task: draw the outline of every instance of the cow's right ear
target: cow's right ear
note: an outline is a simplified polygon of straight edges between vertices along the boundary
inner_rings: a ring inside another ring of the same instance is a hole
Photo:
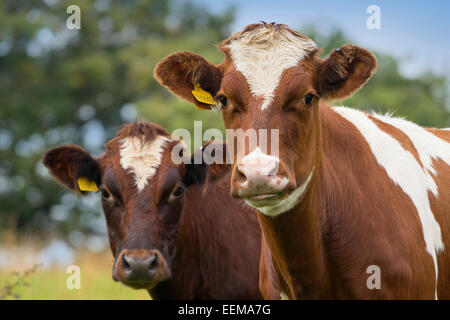
[[[43,159],[43,163],[49,170],[52,176],[59,182],[66,187],[76,192],[83,194],[87,192],[93,192],[98,191],[98,187],[101,179],[100,168],[96,160],[90,156],[88,152],[79,146],[71,145],[54,148],[46,152]]]
[[[222,74],[219,68],[210,63],[198,54],[187,52],[178,52],[163,59],[157,64],[154,71],[154,75],[158,82],[180,97],[194,104],[198,109],[207,110],[212,110],[211,106],[216,105],[213,98],[220,88]]]
[[[186,164],[186,175],[184,183],[187,186],[194,184],[205,185],[205,191],[209,184],[213,183],[217,180],[225,177],[227,173],[231,173],[231,165],[226,163],[229,156],[226,143],[211,141],[205,143],[202,148],[197,148],[191,156],[189,164]]]

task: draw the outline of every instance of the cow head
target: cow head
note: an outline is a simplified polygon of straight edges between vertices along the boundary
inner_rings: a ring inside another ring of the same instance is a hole
[[[210,109],[214,107],[220,108],[227,129],[257,130],[257,143],[226,141],[234,144],[234,160],[231,190],[233,196],[244,198],[248,204],[271,216],[275,216],[293,208],[307,188],[321,159],[321,138],[319,100],[344,99],[350,96],[368,80],[376,69],[376,59],[369,51],[353,45],[346,45],[334,51],[324,60],[319,57],[317,47],[311,39],[290,29],[283,25],[262,23],[247,26],[244,30],[230,37],[218,45],[226,58],[220,65],[213,65],[200,56],[189,52],[176,53],[160,61],[155,70],[155,76],[158,81],[179,96],[193,103],[200,109]],[[260,129],[266,130],[266,141],[261,141]],[[205,93],[215,100],[204,99]],[[274,137],[271,133],[274,129],[279,134]],[[201,88],[200,96],[197,88]]]
[[[177,245],[177,236],[182,218],[185,189],[194,184],[202,184],[205,180],[206,170],[204,164],[175,164],[172,160],[172,151],[175,146],[179,147],[180,141],[172,137],[162,128],[154,124],[134,122],[123,127],[114,139],[106,143],[106,152],[99,158],[94,158],[83,149],[73,145],[56,147],[45,154],[43,162],[50,172],[61,184],[77,193],[84,195],[89,192],[100,191],[103,210],[107,222],[110,245],[115,260],[113,268],[113,279],[135,288],[151,289],[158,283],[170,279],[174,269],[173,260]]]

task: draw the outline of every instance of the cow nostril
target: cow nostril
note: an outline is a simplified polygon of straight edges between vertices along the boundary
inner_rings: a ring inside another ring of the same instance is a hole
[[[149,266],[149,270],[152,271],[153,271],[157,268],[158,262],[158,257],[156,253],[152,256]]]
[[[271,170],[269,171],[268,176],[275,176],[277,174],[279,167],[277,163],[275,163],[275,164]]]
[[[242,167],[241,169],[238,165],[237,172],[237,179],[242,181],[246,181],[247,179],[246,175],[243,172]]]
[[[130,261],[130,259],[132,258],[128,257],[125,253],[122,258],[122,266],[124,270],[131,270]]]

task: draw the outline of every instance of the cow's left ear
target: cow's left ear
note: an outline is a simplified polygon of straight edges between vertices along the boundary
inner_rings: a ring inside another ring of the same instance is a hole
[[[192,155],[191,154],[190,164],[186,164],[185,186],[188,186],[193,184],[206,185],[213,182],[222,177],[231,170],[231,165],[226,164],[227,156],[227,148],[225,143],[210,141],[203,145],[203,147],[196,149]]]
[[[80,147],[75,145],[67,145],[54,148],[46,152],[43,159],[43,163],[49,170],[52,176],[59,182],[66,187],[76,192],[83,194],[87,192],[93,192],[98,191],[101,176],[99,166],[96,160],[90,156],[88,152]]]
[[[361,87],[372,75],[376,71],[377,63],[375,56],[367,50],[353,45],[345,45],[338,49],[334,50],[327,59],[322,62],[318,68],[316,80],[316,86],[318,94],[323,98],[327,100],[342,99],[349,97]]]

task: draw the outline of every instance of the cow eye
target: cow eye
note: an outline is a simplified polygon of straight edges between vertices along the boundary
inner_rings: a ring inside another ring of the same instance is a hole
[[[101,188],[100,191],[101,191],[102,199],[109,201],[112,197],[108,190],[104,189],[106,188]]]
[[[308,106],[310,106],[313,100],[314,96],[314,95],[310,93],[306,95],[303,98],[303,103]]]
[[[222,107],[224,107],[228,106],[228,102],[229,103],[227,98],[223,95],[219,95],[218,98],[219,102],[221,103]]]
[[[169,203],[179,199],[181,198],[184,192],[185,188],[184,186],[177,184],[170,194],[169,199],[168,198]]]
[[[185,189],[181,186],[180,186],[176,188],[172,194],[177,197],[183,194],[184,190]]]

